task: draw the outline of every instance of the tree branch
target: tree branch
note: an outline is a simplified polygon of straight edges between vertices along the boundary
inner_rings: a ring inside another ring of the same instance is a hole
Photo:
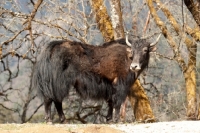
[[[164,23],[159,17],[156,11],[156,10],[153,5],[153,1],[151,0],[147,0],[147,4],[149,7],[151,14],[153,17],[155,22],[162,32],[164,36],[168,41],[169,44],[173,51],[175,55],[175,59],[178,63],[183,72],[184,72],[188,69],[187,68],[186,64],[181,56],[180,51],[178,49],[178,47],[177,47],[175,42],[170,34],[167,29],[167,28]]]

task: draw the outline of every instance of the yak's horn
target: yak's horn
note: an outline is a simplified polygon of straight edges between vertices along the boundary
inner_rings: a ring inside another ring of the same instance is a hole
[[[156,40],[155,42],[154,40],[154,42],[149,45],[152,46],[153,46],[157,44],[161,36],[161,33]]]
[[[126,43],[130,48],[131,46],[131,44],[128,40],[128,32],[126,32]]]

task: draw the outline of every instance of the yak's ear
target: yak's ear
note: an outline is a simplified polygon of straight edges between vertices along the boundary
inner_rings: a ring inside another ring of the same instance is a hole
[[[127,48],[126,50],[127,52],[127,56],[128,58],[132,58],[132,52],[131,48]]]
[[[157,49],[156,45],[151,46],[149,48],[149,52],[155,52]]]
[[[130,47],[125,50],[129,53],[133,52],[132,51]]]

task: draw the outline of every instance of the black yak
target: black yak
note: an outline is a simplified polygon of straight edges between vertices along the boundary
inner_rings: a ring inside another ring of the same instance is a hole
[[[44,104],[46,116],[45,118],[47,122],[52,122],[51,113],[51,106],[52,102],[54,103],[58,113],[61,122],[65,121],[65,116],[63,112],[62,106],[62,102],[65,97],[67,97],[70,89],[71,88],[75,89],[78,94],[84,99],[88,98],[96,100],[105,100],[108,104],[108,108],[109,106],[107,117],[106,116],[107,121],[112,121],[113,109],[115,109],[115,113],[114,120],[116,123],[119,119],[119,114],[121,105],[125,100],[129,92],[131,86],[142,71],[148,66],[149,58],[149,53],[155,51],[155,44],[158,42],[159,38],[153,43],[149,43],[144,39],[140,39],[132,41],[132,42],[128,40],[128,36],[126,39],[120,39],[105,43],[100,46],[95,46],[73,41],[66,40],[60,41],[55,41],[51,42],[45,47],[35,65],[32,80],[32,87],[38,90],[38,95],[42,97]]]

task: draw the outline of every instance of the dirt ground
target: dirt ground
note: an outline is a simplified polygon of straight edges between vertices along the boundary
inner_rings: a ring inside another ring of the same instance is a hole
[[[137,123],[125,124],[78,124],[56,124],[52,125],[44,124],[33,124],[29,123],[25,124],[0,124],[0,133],[200,133],[200,121],[175,121],[173,122],[163,122],[153,123],[141,124]]]
[[[123,133],[123,131],[118,130],[120,129],[115,129],[107,126],[99,125],[86,125],[88,126],[80,125],[61,125],[55,124],[57,125],[38,124],[1,124],[0,127],[0,133]]]

